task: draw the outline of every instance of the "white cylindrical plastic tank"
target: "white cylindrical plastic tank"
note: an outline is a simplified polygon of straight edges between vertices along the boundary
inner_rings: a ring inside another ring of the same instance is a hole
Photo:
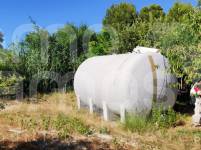
[[[120,114],[123,107],[127,113],[128,112],[134,114],[142,114],[146,115],[149,114],[152,108],[155,103],[166,108],[174,105],[176,98],[176,89],[173,89],[171,85],[177,82],[176,78],[167,71],[168,67],[168,63],[166,58],[159,53],[154,52],[138,53],[131,53],[118,55],[100,56],[90,58],[83,62],[79,67],[75,75],[74,80],[74,88],[76,95],[80,102],[86,104],[92,103],[99,108],[103,108],[103,102],[107,106],[110,111],[119,114]]]

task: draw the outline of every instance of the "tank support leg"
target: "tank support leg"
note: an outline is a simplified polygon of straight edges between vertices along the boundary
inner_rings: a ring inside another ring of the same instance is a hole
[[[125,123],[125,115],[126,113],[125,108],[126,107],[122,106],[120,108],[120,119],[121,123]]]
[[[89,106],[90,114],[93,114],[93,101],[91,97],[89,100]]]
[[[80,98],[81,97],[77,96],[77,105],[79,111],[81,107],[81,105]]]
[[[106,121],[108,121],[109,118],[108,109],[107,105],[105,101],[102,102],[103,108],[103,119]]]

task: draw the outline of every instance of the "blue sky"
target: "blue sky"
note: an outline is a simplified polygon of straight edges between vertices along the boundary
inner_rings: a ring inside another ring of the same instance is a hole
[[[30,16],[36,21],[38,25],[48,29],[53,32],[59,27],[68,22],[73,23],[77,25],[84,23],[95,28],[99,28],[106,11],[112,4],[116,4],[122,2],[126,2],[133,3],[139,11],[143,7],[154,3],[159,4],[163,7],[166,13],[176,0],[1,0],[0,11],[0,29],[4,34],[4,40],[5,38],[4,46],[6,47],[13,41],[20,37],[22,32],[29,31],[31,27],[28,25],[30,22],[28,18]],[[196,6],[196,0],[181,0],[179,1],[191,3]]]

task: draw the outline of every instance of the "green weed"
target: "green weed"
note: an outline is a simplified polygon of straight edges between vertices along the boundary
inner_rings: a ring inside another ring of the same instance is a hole
[[[176,113],[172,108],[168,108],[168,110],[166,111],[162,111],[164,110],[160,107],[158,108],[154,107],[151,112],[150,116],[146,117],[140,116],[134,116],[130,114],[129,113],[126,117],[126,120],[124,126],[126,129],[132,132],[142,132],[154,130],[160,129],[167,128],[175,126],[178,119],[178,117]]]
[[[109,134],[110,132],[108,128],[106,127],[102,127],[99,129],[99,133],[102,134]]]

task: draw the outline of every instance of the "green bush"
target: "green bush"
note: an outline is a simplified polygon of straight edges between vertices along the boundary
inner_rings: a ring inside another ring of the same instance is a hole
[[[126,129],[132,132],[142,132],[164,128],[169,128],[175,126],[178,119],[176,112],[170,107],[169,107],[167,111],[164,111],[161,107],[157,108],[158,107],[153,107],[152,111],[149,117],[138,116],[134,116],[129,114],[127,115],[126,120],[124,126]]]
[[[148,120],[147,118],[140,116],[136,116],[128,115],[126,118],[125,123],[125,125],[124,123],[126,129],[132,132],[142,132],[147,131],[149,125]]]
[[[176,124],[177,118],[176,112],[170,107],[169,107],[167,111],[163,111],[162,107],[156,108],[158,107],[154,107],[152,110],[151,117],[151,119],[150,119],[153,124],[155,124],[156,127],[162,128],[166,128],[174,126]]]

